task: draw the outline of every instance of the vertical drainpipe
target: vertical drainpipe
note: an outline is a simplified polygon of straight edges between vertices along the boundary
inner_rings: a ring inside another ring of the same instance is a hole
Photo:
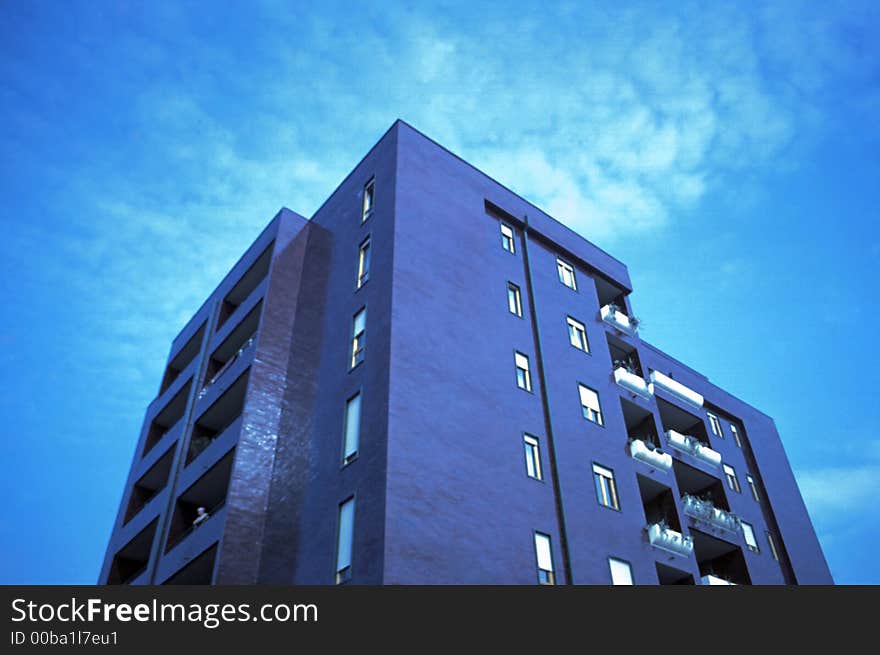
[[[560,545],[563,561],[563,567],[567,584],[573,583],[562,495],[562,491],[557,468],[557,459],[551,417],[550,403],[544,370],[539,323],[537,317],[536,297],[532,281],[531,266],[528,245],[528,234],[530,230],[528,216],[525,215],[521,242],[524,255],[524,270],[529,299],[529,312],[533,333],[536,358],[536,370],[540,384],[542,405],[549,456],[551,473],[560,538]]]

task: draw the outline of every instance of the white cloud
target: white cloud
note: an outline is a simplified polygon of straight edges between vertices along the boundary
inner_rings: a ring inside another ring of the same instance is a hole
[[[797,477],[802,494],[814,520],[831,532],[830,526],[843,525],[853,521],[862,522],[875,515],[876,500],[880,491],[880,465],[873,465],[831,467],[805,470],[798,473]]]

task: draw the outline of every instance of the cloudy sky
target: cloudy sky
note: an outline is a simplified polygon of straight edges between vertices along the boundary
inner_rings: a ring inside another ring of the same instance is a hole
[[[875,546],[880,538],[880,406],[876,384],[878,299],[880,131],[880,15],[872,2],[676,3],[638,2],[443,3],[151,2],[64,2],[11,0],[0,4],[0,268],[0,414],[3,418],[0,526],[0,583],[93,583],[97,576],[145,407],[155,394],[170,340],[281,205],[309,216],[397,117],[401,117],[627,263],[635,285],[633,301],[646,338],[707,374],[712,380],[774,416],[837,582],[880,582]]]

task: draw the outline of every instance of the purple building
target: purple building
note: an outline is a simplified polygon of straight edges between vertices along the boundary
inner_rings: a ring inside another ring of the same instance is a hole
[[[309,220],[283,208],[174,340],[158,396],[149,404],[99,580],[101,584],[830,584],[832,580],[772,419],[640,338],[629,296],[632,286],[625,265],[403,122],[397,121]]]

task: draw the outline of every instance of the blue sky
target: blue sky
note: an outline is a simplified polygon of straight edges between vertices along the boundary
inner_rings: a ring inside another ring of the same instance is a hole
[[[0,189],[4,201],[0,245],[0,414],[3,418],[0,526],[0,583],[93,583],[96,579],[145,408],[156,391],[170,340],[281,205],[309,216],[396,118],[400,116],[629,264],[644,337],[708,375],[712,380],[774,416],[837,582],[879,583],[880,404],[872,372],[877,372],[880,141],[880,16],[870,3],[606,3],[460,3],[133,2],[64,2],[14,0],[0,4]]]

